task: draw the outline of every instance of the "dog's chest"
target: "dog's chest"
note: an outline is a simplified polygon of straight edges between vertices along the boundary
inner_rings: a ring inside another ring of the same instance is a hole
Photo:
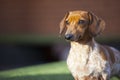
[[[72,46],[71,47],[67,61],[68,66],[70,70],[75,77],[75,75],[79,76],[83,76],[92,74],[94,71],[99,72],[101,72],[103,67],[104,67],[105,62],[102,60],[99,54],[96,54],[100,51],[96,49],[98,48],[94,49],[96,50],[91,51],[92,49],[90,46],[86,45],[82,45],[75,43],[70,45]]]

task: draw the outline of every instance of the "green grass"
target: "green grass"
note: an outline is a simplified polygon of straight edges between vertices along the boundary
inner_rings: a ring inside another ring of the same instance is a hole
[[[54,62],[56,63],[52,63],[41,65],[30,66],[28,67],[24,67],[16,69],[8,70],[4,71],[0,71],[0,80],[74,80],[69,71],[67,68],[67,66],[65,62]],[[120,80],[118,79],[114,77],[115,78],[110,79],[113,80]]]
[[[73,79],[71,75],[68,70],[66,65],[65,62],[57,62],[55,63],[46,64],[42,65],[38,65],[27,67],[20,68],[11,70],[3,71],[0,72],[0,80],[62,80],[60,79],[65,80],[73,80]]]

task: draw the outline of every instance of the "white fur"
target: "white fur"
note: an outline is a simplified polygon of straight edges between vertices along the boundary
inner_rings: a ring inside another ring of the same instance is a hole
[[[84,45],[81,44],[77,42],[71,42],[71,46],[69,54],[67,61],[67,66],[68,64],[69,69],[74,77],[76,77],[80,80],[84,80],[84,76],[88,76],[91,75],[96,77],[100,75],[102,75],[102,76],[104,79],[105,80],[109,79],[107,80],[109,80],[110,76],[111,75],[115,74],[116,71],[120,71],[120,59],[118,59],[118,61],[115,65],[111,66],[109,62],[109,61],[103,59],[99,53],[100,53],[100,49],[99,46],[100,48],[99,44],[97,44],[94,40],[93,38],[92,43],[93,44],[92,46],[90,42]],[[120,58],[120,55],[116,54],[116,56],[114,57]],[[119,52],[117,51],[116,50],[112,48],[114,52]],[[114,69],[115,72],[112,74],[111,70],[112,72],[113,70],[111,69]],[[106,51],[106,52],[108,55],[110,54]],[[117,57],[118,55],[119,57]]]

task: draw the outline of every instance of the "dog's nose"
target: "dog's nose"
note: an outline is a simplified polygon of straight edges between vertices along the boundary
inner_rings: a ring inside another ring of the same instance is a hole
[[[71,34],[66,34],[65,37],[65,39],[70,40],[72,39],[73,35]]]

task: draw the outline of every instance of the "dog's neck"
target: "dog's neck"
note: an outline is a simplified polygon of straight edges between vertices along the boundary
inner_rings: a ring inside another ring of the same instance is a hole
[[[86,65],[88,63],[90,55],[93,55],[91,54],[95,49],[96,51],[95,45],[96,47],[96,43],[93,38],[92,40],[88,42],[85,44],[80,44],[82,43],[72,41],[71,43],[70,54],[69,52],[70,56],[72,53],[74,56],[74,58],[79,59],[80,58],[81,60],[82,58],[81,63],[84,63],[81,65]]]
[[[71,46],[72,48],[76,48],[78,45],[79,49],[81,47],[82,50],[84,48],[89,49],[93,49],[95,45],[94,44],[96,43],[93,37],[90,41],[80,42],[71,41]]]

